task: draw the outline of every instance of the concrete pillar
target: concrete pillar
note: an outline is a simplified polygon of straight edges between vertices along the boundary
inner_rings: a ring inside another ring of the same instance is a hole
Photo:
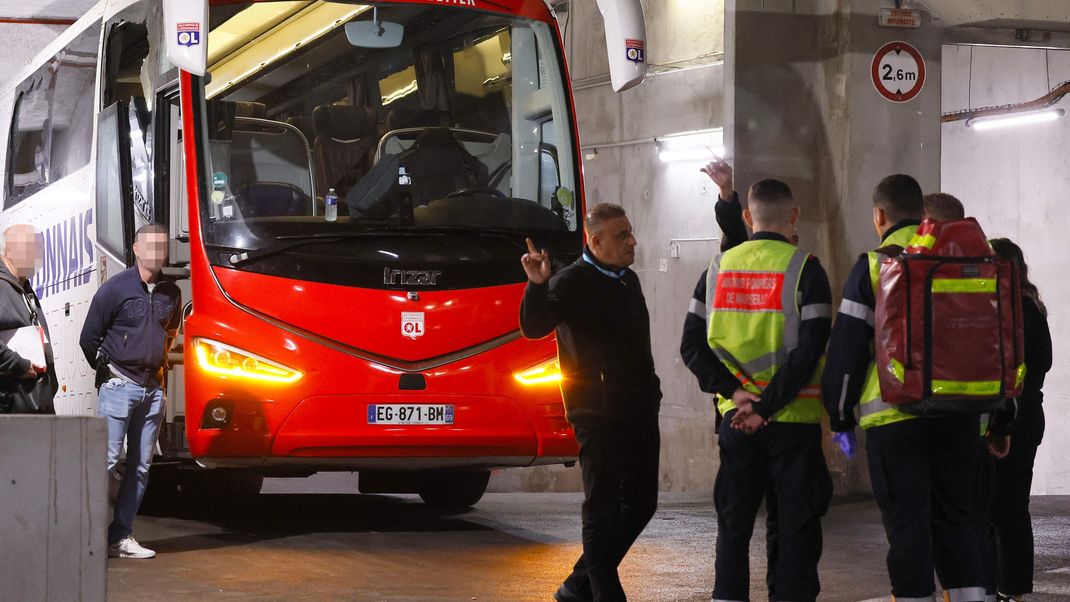
[[[106,591],[106,542],[107,514],[106,423],[97,417],[0,415],[0,585],[0,599],[29,601],[104,600]]]
[[[742,189],[761,178],[776,177],[790,184],[803,212],[800,228],[801,246],[818,256],[829,274],[837,301],[847,272],[859,254],[878,246],[879,240],[872,225],[871,189],[886,175],[904,172],[917,178],[926,192],[940,190],[940,66],[943,29],[933,24],[927,13],[919,29],[896,29],[877,26],[879,9],[890,4],[876,0],[822,0],[806,3],[789,0],[726,0],[725,33],[725,144],[736,169],[737,188]],[[877,93],[870,75],[872,56],[885,42],[906,41],[918,49],[926,61],[926,82],[918,97],[906,103],[893,103]],[[869,489],[864,456],[848,463],[829,444],[825,450],[839,492]]]

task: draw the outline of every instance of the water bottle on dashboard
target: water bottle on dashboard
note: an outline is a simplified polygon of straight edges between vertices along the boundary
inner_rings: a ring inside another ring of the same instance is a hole
[[[325,213],[325,217],[326,221],[336,221],[337,217],[337,212],[338,198],[334,188],[330,188],[324,202],[326,206]]]

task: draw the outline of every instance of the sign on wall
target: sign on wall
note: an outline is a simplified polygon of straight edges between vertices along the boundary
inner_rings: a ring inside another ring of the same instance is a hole
[[[882,8],[879,17],[879,26],[886,27],[917,28],[921,27],[921,11],[908,9]]]
[[[915,98],[924,87],[926,71],[924,60],[921,54],[914,46],[902,41],[895,41],[884,45],[874,55],[871,65],[871,78],[876,89],[887,100],[898,103],[907,102]]]

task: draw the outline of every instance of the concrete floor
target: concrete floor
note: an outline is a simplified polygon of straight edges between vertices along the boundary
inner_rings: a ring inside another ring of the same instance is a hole
[[[579,494],[488,494],[472,511],[448,515],[425,506],[414,496],[355,496],[355,478],[349,475],[327,475],[305,480],[269,480],[257,500],[232,511],[188,510],[169,516],[140,516],[134,536],[160,553],[155,560],[108,560],[108,600],[120,601],[212,599],[229,600],[547,600],[579,554]],[[701,495],[662,494],[659,511],[620,569],[625,588],[632,600],[708,600],[712,582],[712,549],[716,523],[711,503]],[[836,502],[825,522],[825,552],[821,561],[822,601],[854,601],[881,598],[889,591],[883,569],[885,543],[877,509],[870,500]],[[1033,504],[1037,544],[1036,601],[1070,600],[1070,497],[1038,497]],[[757,529],[752,551],[752,599],[765,600],[763,530]]]

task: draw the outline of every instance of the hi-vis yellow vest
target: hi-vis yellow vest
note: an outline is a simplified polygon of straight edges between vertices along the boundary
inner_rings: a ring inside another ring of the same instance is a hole
[[[771,240],[753,240],[731,249],[713,260],[707,278],[708,340],[711,348],[724,365],[739,379],[745,389],[759,395],[798,343],[799,328],[802,321],[797,299],[800,278],[808,257],[807,253],[786,242]],[[809,383],[796,398],[772,417],[772,421],[792,423],[820,423],[822,411],[819,386],[821,369],[817,369]],[[718,407],[723,415],[735,408],[731,400],[718,396]]]
[[[885,403],[882,399],[875,361],[875,352],[871,341],[871,358],[859,405],[860,425],[865,429],[917,418],[918,416],[906,414],[893,405]],[[890,246],[894,245],[906,248],[917,233],[917,226],[908,226],[895,231],[885,240],[882,246]],[[878,294],[880,271],[880,261],[884,256],[871,250],[867,255],[869,264],[869,273],[875,300]]]

